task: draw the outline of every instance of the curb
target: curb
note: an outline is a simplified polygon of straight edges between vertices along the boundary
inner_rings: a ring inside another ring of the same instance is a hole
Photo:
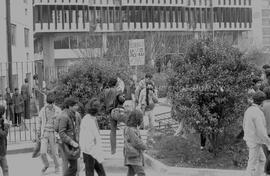
[[[12,144],[8,144],[7,149],[7,154],[10,155],[25,153],[32,153],[33,151],[33,149],[35,145],[36,144],[32,142],[28,142],[26,143]]]
[[[150,167],[157,172],[168,175],[176,175],[195,176],[244,176],[245,174],[246,173],[242,170],[230,170],[214,169],[194,168],[173,167],[168,166],[153,158],[147,154],[144,154],[145,160],[145,164]]]

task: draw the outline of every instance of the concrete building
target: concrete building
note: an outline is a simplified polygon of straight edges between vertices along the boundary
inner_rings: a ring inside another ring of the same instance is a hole
[[[141,38],[147,40],[155,37],[156,33],[160,33],[167,39],[171,39],[167,42],[162,43],[162,47],[173,43],[172,47],[186,44],[180,42],[184,38],[192,38],[210,34],[216,37],[220,37],[231,42],[233,45],[239,45],[243,39],[248,39],[249,33],[252,29],[252,0],[33,0],[34,31],[35,59],[44,61],[45,72],[49,72],[51,67],[63,65],[70,61],[75,60],[81,57],[82,50],[87,50],[91,57],[102,57],[113,51],[117,54],[122,51],[129,51],[124,47],[128,44],[120,41],[124,39]],[[147,57],[158,57],[152,55],[150,50]],[[115,49],[115,45],[121,45],[120,49]],[[146,51],[151,46],[146,44]]]
[[[259,1],[254,4],[254,10],[253,8],[254,14],[253,20],[254,22],[253,34],[254,38],[254,45],[257,46],[258,49],[262,49],[263,52],[270,54],[270,0],[257,0]]]
[[[11,40],[12,44],[13,72],[13,88],[18,87],[19,89],[25,77],[31,78],[32,72],[33,70],[31,62],[33,59],[34,52],[33,51],[33,29],[32,0],[10,0],[11,20]],[[5,0],[0,0],[0,39],[1,37],[0,46],[0,54],[1,52],[0,61],[0,95],[4,91],[8,84],[7,83],[8,79],[7,78],[7,43],[6,20],[6,5]]]

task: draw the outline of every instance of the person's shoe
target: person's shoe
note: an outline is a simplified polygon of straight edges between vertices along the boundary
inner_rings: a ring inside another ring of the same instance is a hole
[[[48,166],[46,166],[41,170],[42,174],[44,174],[48,168]]]

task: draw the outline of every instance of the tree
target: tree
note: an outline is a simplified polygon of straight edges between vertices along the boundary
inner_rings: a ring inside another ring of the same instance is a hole
[[[73,97],[77,100],[84,105],[93,97],[100,98],[102,94],[104,88],[108,82],[109,79],[118,77],[122,79],[127,87],[130,83],[130,74],[129,70],[125,68],[121,68],[114,64],[106,64],[97,60],[83,60],[76,63],[69,67],[68,72],[64,73],[63,74],[58,82],[57,86],[54,90],[56,93],[56,104],[62,104],[65,98],[69,97]],[[98,119],[99,124],[102,129],[108,128],[109,124],[108,119],[100,118],[102,119]],[[100,115],[104,114],[103,108]]]
[[[174,65],[174,72],[169,79],[169,98],[170,98],[176,114],[175,118],[180,122],[183,118],[187,125],[202,133],[206,134],[215,153],[218,151],[218,147],[220,144],[219,138],[226,128],[237,121],[242,116],[247,104],[247,91],[252,85],[252,78],[260,73],[259,72],[254,65],[249,64],[247,60],[239,50],[225,43],[217,41],[207,40],[196,40],[189,45],[184,57],[177,60],[171,65]]]

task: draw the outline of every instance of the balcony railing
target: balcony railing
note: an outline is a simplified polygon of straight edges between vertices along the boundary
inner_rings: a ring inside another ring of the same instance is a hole
[[[87,5],[89,4],[89,0],[33,0],[33,4],[36,5]]]

